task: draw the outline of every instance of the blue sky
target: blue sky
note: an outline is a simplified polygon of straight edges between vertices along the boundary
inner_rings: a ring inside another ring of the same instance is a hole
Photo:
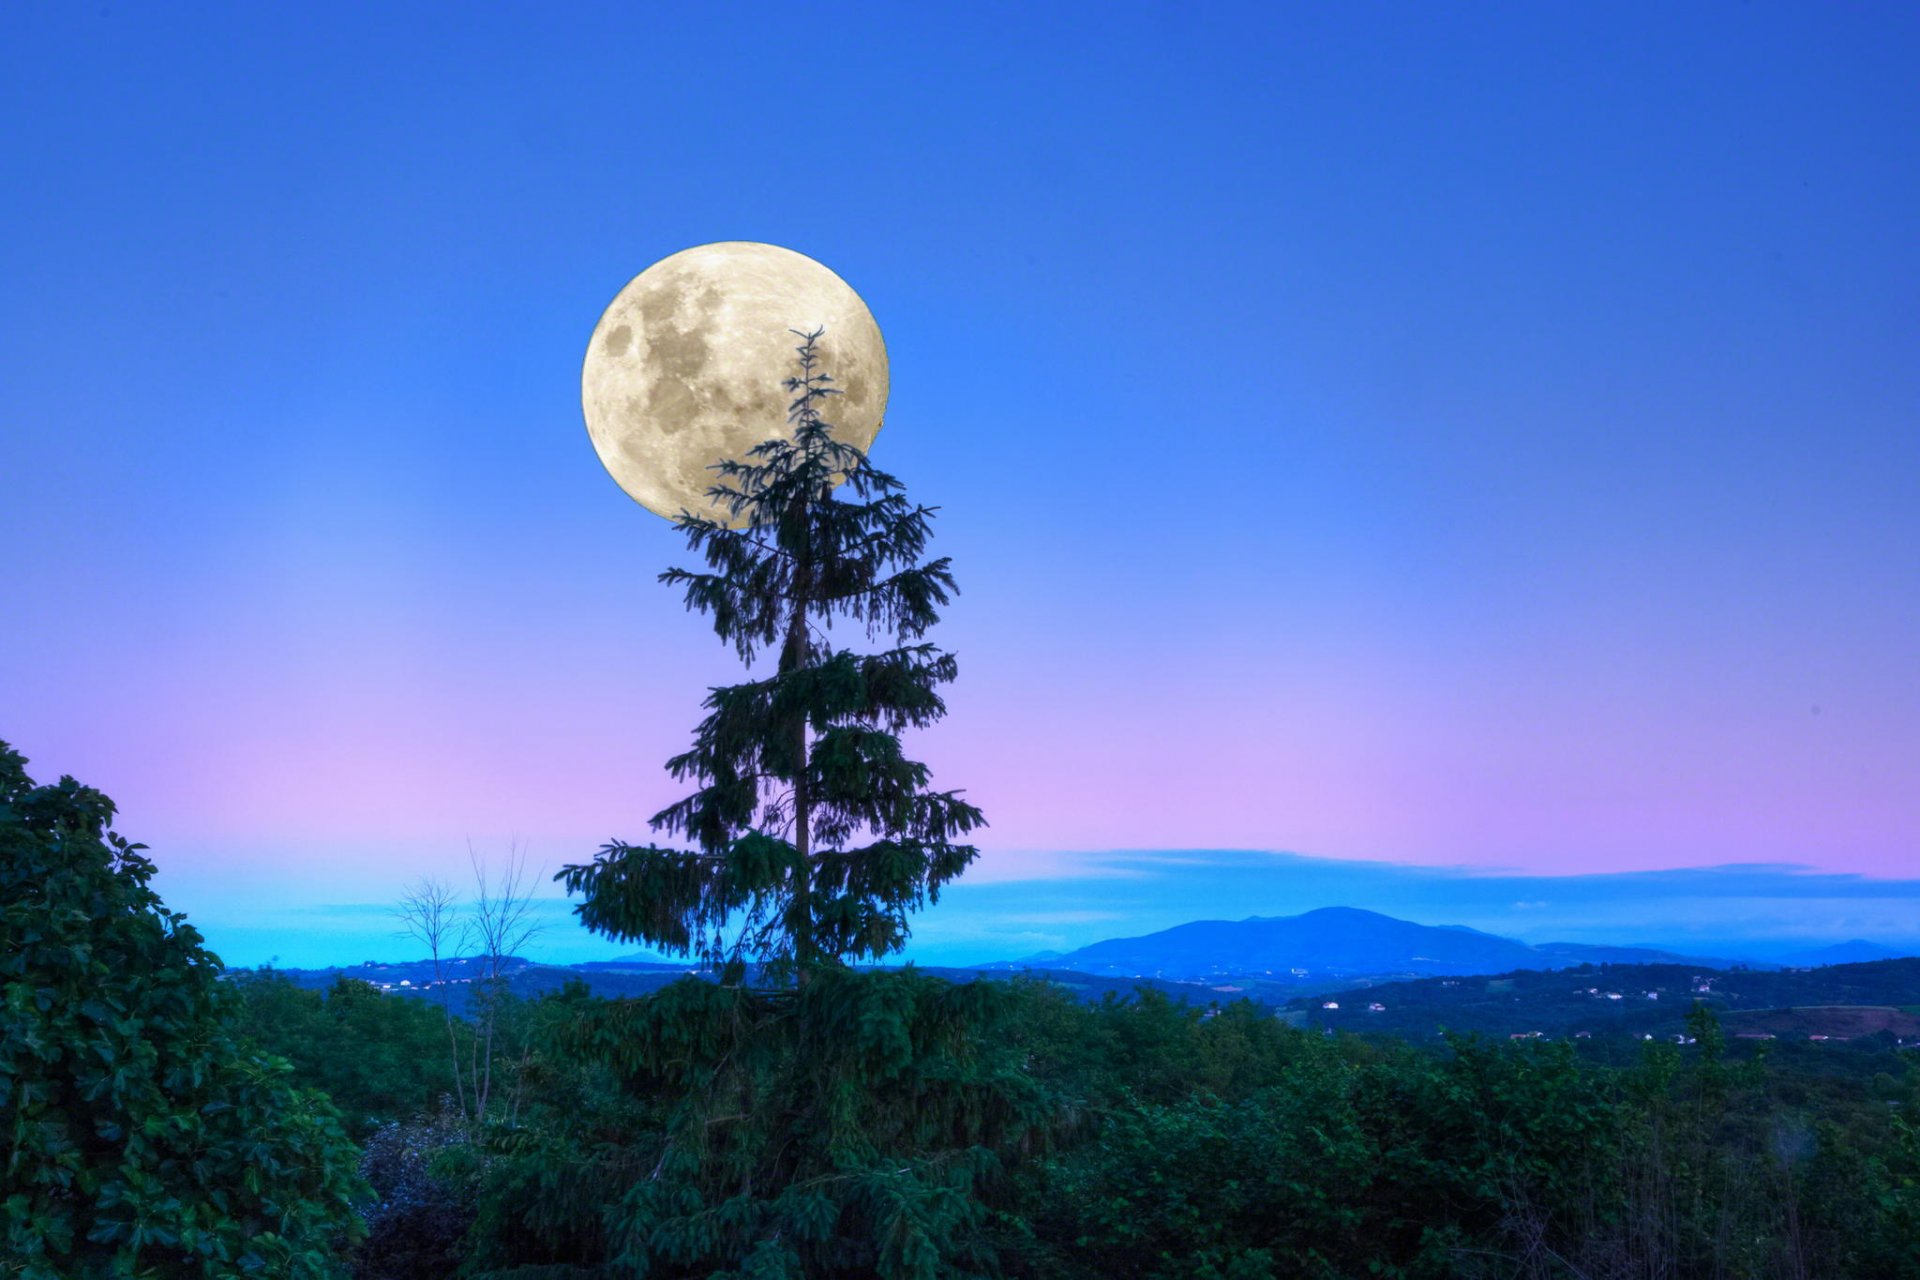
[[[992,820],[977,875],[924,929],[960,948],[997,935],[1015,899],[1145,921],[1154,903],[1076,906],[1111,881],[1091,851],[1213,848],[1346,862],[1589,880],[1632,923],[1652,872],[1727,864],[1800,865],[1902,903],[1920,851],[1920,235],[1920,12],[1909,6],[511,6],[105,6],[0,11],[0,271],[0,472],[12,607],[0,632],[0,732],[49,776],[68,771],[109,791],[162,865],[162,889],[237,961],[331,946],[326,903],[374,913],[412,874],[449,874],[518,833],[552,866],[646,831],[707,686],[734,678],[727,653],[652,578],[681,554],[673,530],[631,504],[597,467],[579,417],[578,362],[601,307],[649,262],[713,239],[765,239],[817,257],[862,292],[888,337],[894,398],[874,458],[943,510],[938,537],[966,592],[939,633],[963,662],[949,722],[914,746]],[[1296,878],[1249,869],[1181,881],[1264,914],[1313,905]],[[1685,909],[1714,930],[1782,928],[1728,889]],[[1385,910],[1396,891],[1360,871],[1324,889]],[[1439,895],[1428,914],[1496,927],[1495,904]],[[1843,924],[1782,896],[1787,927]]]

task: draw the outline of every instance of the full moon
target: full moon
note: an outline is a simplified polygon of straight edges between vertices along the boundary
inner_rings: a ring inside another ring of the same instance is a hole
[[[630,281],[609,304],[592,333],[582,370],[582,404],[590,437],[601,462],[621,488],[650,511],[672,520],[683,510],[727,523],[729,516],[705,496],[718,477],[709,468],[724,460],[745,460],[755,445],[788,435],[786,378],[798,375],[795,331],[821,329],[818,370],[831,375],[836,394],[821,404],[836,439],[867,450],[880,429],[888,396],[888,360],[878,325],[860,296],[829,268],[798,252],[761,242],[722,242],[690,248],[660,260]]]

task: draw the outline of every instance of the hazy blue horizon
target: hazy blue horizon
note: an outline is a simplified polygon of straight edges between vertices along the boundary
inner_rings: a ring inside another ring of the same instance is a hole
[[[1531,943],[1568,942],[1650,947],[1730,960],[1766,960],[1857,939],[1920,955],[1920,878],[1891,880],[1784,865],[1733,865],[1591,875],[1541,876],[1500,869],[1428,867],[1232,850],[1135,850],[1056,856],[1057,873],[1030,879],[961,879],[915,920],[913,942],[897,960],[948,966],[1020,959],[1040,951],[1068,951],[1107,938],[1137,936],[1191,921],[1293,915],[1323,907],[1356,907],[1428,925],[1461,925]],[[312,968],[409,958],[413,944],[400,938],[389,901],[323,903],[264,911],[252,922],[230,916],[193,919],[228,965]],[[559,963],[653,955],[647,948],[595,938],[572,920],[570,903],[542,886],[535,898],[546,931],[526,952],[529,958]]]

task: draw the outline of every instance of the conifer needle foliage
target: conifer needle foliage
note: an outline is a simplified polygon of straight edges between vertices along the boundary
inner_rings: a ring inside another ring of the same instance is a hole
[[[728,520],[682,513],[678,522],[704,570],[668,569],[660,581],[683,588],[688,609],[706,615],[751,671],[763,656],[777,660],[767,675],[710,691],[692,748],[669,761],[670,772],[698,788],[651,819],[654,829],[685,838],[691,849],[610,842],[591,864],[565,867],[557,878],[585,897],[577,912],[588,927],[619,940],[643,943],[739,973],[755,962],[774,980],[896,952],[907,940],[907,918],[970,864],[977,850],[960,841],[984,819],[958,792],[932,790],[928,767],[904,755],[900,734],[933,724],[946,713],[938,689],[956,676],[955,658],[923,639],[956,590],[948,558],[924,559],[934,509],[909,501],[898,479],[871,466],[859,448],[835,438],[821,408],[837,391],[821,367],[820,331],[797,332],[799,375],[788,379],[790,435],[758,445],[746,459],[721,462],[710,495]],[[834,623],[854,624],[887,647],[862,653],[834,644]]]

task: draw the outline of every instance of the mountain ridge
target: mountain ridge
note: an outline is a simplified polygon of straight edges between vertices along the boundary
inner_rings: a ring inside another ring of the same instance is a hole
[[[1240,920],[1197,920],[1136,937],[1108,939],[1060,954],[971,966],[992,971],[1035,967],[1036,961],[1050,969],[1105,974],[1189,979],[1255,974],[1340,978],[1389,974],[1447,976],[1572,967],[1584,963],[1692,963],[1724,967],[1729,961],[1654,948],[1556,942],[1531,944],[1461,925],[1425,925],[1359,907],[1322,907],[1291,916],[1249,916]]]
[[[1896,948],[1858,940],[1762,959],[1731,959],[1645,947],[1565,942],[1531,944],[1467,926],[1419,924],[1363,908],[1334,906],[1287,916],[1249,916],[1239,920],[1201,920],[1134,937],[1106,939],[1075,950],[967,965],[919,964],[921,971],[956,976],[1023,973],[1093,992],[1127,993],[1139,981],[1173,991],[1202,991],[1284,1001],[1308,992],[1432,978],[1487,976],[1530,971],[1551,972],[1589,965],[1682,965],[1706,969],[1772,971],[1899,958]],[[571,980],[586,980],[599,995],[640,996],[687,975],[705,973],[697,964],[635,954],[608,960],[548,963],[515,957],[507,961],[515,990],[528,995],[559,989]],[[279,971],[303,985],[321,986],[343,977],[364,979],[385,990],[421,996],[439,985],[432,963],[419,959]],[[467,958],[443,963],[444,977],[463,1002],[480,962]]]

